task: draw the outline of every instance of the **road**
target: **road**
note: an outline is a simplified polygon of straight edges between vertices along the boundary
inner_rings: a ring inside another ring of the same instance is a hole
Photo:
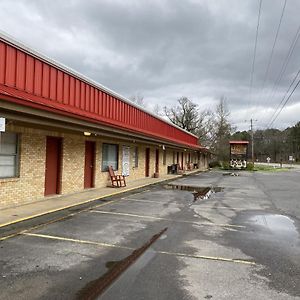
[[[291,170],[286,172],[238,172],[239,176],[231,176],[219,171],[212,171],[182,178],[170,183],[171,186],[158,185],[123,196],[115,197],[106,202],[74,214],[60,221],[28,230],[15,237],[0,242],[0,299],[87,299],[93,292],[98,294],[98,299],[112,300],[119,299],[288,299],[300,299],[300,184],[300,171]],[[106,274],[127,261],[135,249],[139,249],[165,228],[168,229],[156,240],[111,284],[103,292],[99,288],[104,282]],[[214,187],[207,198],[201,196],[202,187]]]

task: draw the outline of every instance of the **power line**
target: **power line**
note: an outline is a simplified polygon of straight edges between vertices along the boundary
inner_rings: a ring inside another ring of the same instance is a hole
[[[281,101],[278,105],[271,117],[269,122],[267,123],[271,125],[269,125],[265,126],[269,128],[273,123],[272,121],[273,117],[277,114],[277,111],[283,103],[285,98],[293,85],[297,78],[300,73],[300,70],[299,70],[296,75],[293,79],[289,87],[283,97]]]
[[[294,87],[292,91],[291,92],[288,97],[283,104],[281,108],[277,113],[273,120],[270,123],[268,127],[269,128],[270,128],[277,118],[283,109],[286,105],[296,89],[300,83],[300,78],[297,83]],[[292,83],[290,85],[288,89],[281,102],[282,103],[288,92],[292,85],[293,84],[300,73],[300,70],[299,70],[294,78]]]
[[[272,48],[271,53],[269,58],[268,63],[265,74],[261,91],[263,92],[265,85],[266,81],[268,77],[271,64],[274,52],[278,37],[282,22],[283,16],[284,14],[287,1],[288,0],[285,0],[284,4],[283,5],[281,14],[279,22],[275,36],[275,37]]]
[[[286,56],[283,64],[280,71],[272,88],[267,99],[266,103],[268,103],[271,98],[273,97],[277,90],[279,84],[285,72],[290,60],[295,48],[297,43],[300,36],[300,24],[299,26],[292,42],[289,49],[287,56]]]
[[[256,29],[256,33],[254,49],[252,65],[251,72],[250,80],[249,97],[248,106],[250,105],[251,97],[252,94],[253,80],[255,65],[256,56],[257,46],[258,36],[260,21],[261,12],[262,0],[260,0],[258,14],[257,25]]]

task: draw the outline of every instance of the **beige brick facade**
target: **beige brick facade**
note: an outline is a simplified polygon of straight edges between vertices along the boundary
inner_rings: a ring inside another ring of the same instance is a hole
[[[0,179],[0,208],[38,201],[44,199],[45,182],[46,136],[56,136],[62,138],[62,150],[61,173],[61,194],[67,194],[79,192],[84,190],[85,140],[94,141],[96,146],[95,159],[95,188],[100,188],[110,184],[110,179],[107,172],[102,172],[101,168],[102,164],[102,143],[118,144],[119,148],[118,174],[122,174],[122,147],[126,146],[130,147],[130,163],[129,170],[130,174],[126,179],[128,182],[145,177],[145,156],[146,148],[150,148],[150,161],[149,165],[150,169],[149,173],[150,177],[154,177],[155,168],[156,149],[159,149],[159,175],[163,175],[167,174],[167,167],[177,161],[177,150],[166,148],[165,150],[160,146],[152,146],[136,143],[130,143],[104,138],[100,136],[88,137],[78,134],[64,133],[11,125],[7,125],[7,131],[19,133],[19,177]],[[135,166],[135,148],[138,147],[138,167]],[[198,157],[191,152],[191,161],[197,162]],[[205,169],[205,163],[202,158],[200,167]],[[181,161],[181,151],[178,159]],[[166,153],[165,160],[164,165],[164,152]],[[185,156],[189,157],[187,151]]]

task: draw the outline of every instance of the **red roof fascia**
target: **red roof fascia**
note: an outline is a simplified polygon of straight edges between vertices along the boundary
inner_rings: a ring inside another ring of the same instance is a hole
[[[180,140],[174,139],[175,138],[169,139],[162,135],[158,134],[153,135],[149,132],[145,130],[138,130],[132,125],[130,129],[126,123],[126,129],[121,122],[114,121],[113,123],[106,120],[97,114],[97,118],[91,118],[90,113],[85,113],[82,111],[80,111],[80,115],[76,112],[74,107],[65,106],[56,102],[53,107],[49,106],[48,100],[16,89],[2,85],[0,85],[0,95],[1,99],[6,100],[28,107],[30,107],[47,111],[62,115],[68,116],[87,121],[91,123],[104,125],[115,128],[127,131],[128,132],[138,133],[152,138],[156,138],[158,137],[163,140],[185,146],[190,148],[199,150],[201,146],[188,143],[184,143]]]

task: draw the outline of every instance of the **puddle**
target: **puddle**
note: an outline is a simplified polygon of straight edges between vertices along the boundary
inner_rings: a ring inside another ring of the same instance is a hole
[[[121,260],[117,260],[119,261],[109,261],[105,264],[106,268],[110,269],[111,268],[118,264],[119,263],[123,261]]]
[[[96,299],[119,277],[127,270],[133,270],[137,273],[155,256],[156,252],[150,248],[153,243],[157,240],[167,231],[167,227],[162,230],[156,234],[151,237],[152,238],[139,248],[135,249],[130,255],[126,257],[121,260],[111,261],[106,262],[105,266],[108,270],[98,278],[92,281],[87,283],[77,294],[77,299]],[[127,277],[132,278],[132,275]]]
[[[164,234],[158,239],[163,240],[167,238],[167,236],[168,235]]]
[[[295,225],[293,220],[290,218],[286,216],[277,214],[263,214],[261,215],[257,215],[253,216],[248,220],[251,222],[256,224],[257,225],[265,227],[273,233],[279,235],[283,235],[296,238],[298,237],[298,233]]]
[[[239,212],[232,220],[232,223],[247,225],[245,230],[234,232],[226,231],[223,235],[225,245],[234,248],[239,249],[247,256],[252,258],[260,267],[254,270],[254,274],[261,278],[265,278],[269,289],[291,295],[290,299],[300,295],[300,263],[299,259],[300,249],[300,234],[299,236],[300,223],[298,220],[291,217],[276,213],[253,210]]]
[[[191,191],[194,197],[194,202],[199,199],[203,199],[204,200],[209,198],[213,193],[217,193],[223,191],[223,188],[221,187],[211,187],[213,186],[207,187],[192,186],[186,185],[181,185],[169,184],[164,186],[165,190],[166,189],[178,190]]]

